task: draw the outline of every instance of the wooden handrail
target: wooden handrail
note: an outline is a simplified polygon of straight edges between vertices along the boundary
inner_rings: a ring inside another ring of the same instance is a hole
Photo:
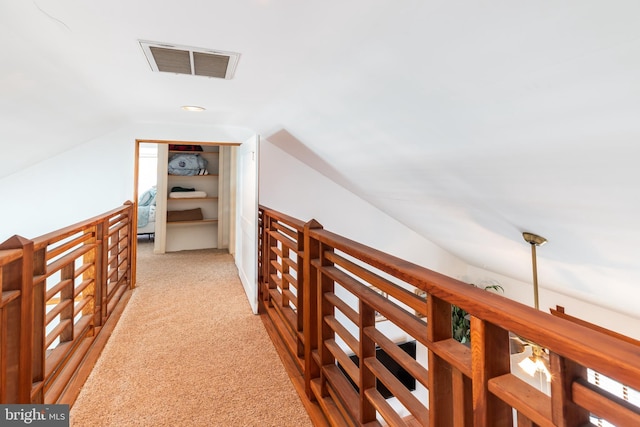
[[[289,262],[279,249],[303,241],[298,254],[304,274],[297,276],[297,288],[305,297],[301,315],[304,360],[299,360],[304,378],[305,397],[320,407],[331,425],[379,425],[380,417],[392,425],[409,420],[416,425],[512,426],[512,408],[518,412],[518,425],[547,425],[576,426],[588,423],[590,411],[606,419],[640,423],[640,408],[622,404],[606,393],[586,386],[586,369],[590,368],[635,389],[640,389],[640,347],[637,341],[604,331],[587,323],[548,314],[377,250],[326,230],[313,220],[301,227],[301,221],[261,206],[263,222],[261,264],[269,266],[271,273],[264,276],[260,285],[270,293],[262,309],[269,314],[275,311],[271,305],[281,299],[282,266]],[[539,391],[512,372],[509,339],[510,332],[537,344],[548,353],[552,379],[549,394]],[[428,391],[429,399],[410,396],[419,392],[406,390],[372,353],[373,344],[385,349],[401,365],[407,367]],[[421,369],[408,362],[389,334],[391,329],[423,345],[428,355],[428,363],[423,360]],[[452,305],[461,308],[471,316],[471,348],[452,340],[451,322]],[[375,388],[378,382],[387,383],[411,414],[389,404]],[[294,236],[267,225],[271,220],[302,233]],[[413,290],[426,292],[426,302],[414,296]],[[364,359],[364,365],[351,363],[350,356]],[[376,323],[378,317],[383,319],[384,325]],[[300,325],[299,319],[288,319]]]
[[[0,269],[2,293],[0,336],[5,337],[0,344],[0,403],[72,403],[105,342],[100,336],[103,329],[107,335],[114,322],[104,329],[108,321],[118,317],[114,315],[127,300],[125,296],[131,285],[133,235],[132,231],[133,203],[127,202],[121,207],[31,240],[15,236],[0,245]]]
[[[465,283],[361,244],[323,229],[310,231],[311,236],[372,266],[387,272],[437,297],[460,307],[472,315],[529,339],[559,354],[587,366],[593,366],[606,375],[613,377],[628,377],[626,384],[640,390],[640,355],[638,346],[578,323],[561,318],[557,318],[545,313],[497,294],[486,292]]]

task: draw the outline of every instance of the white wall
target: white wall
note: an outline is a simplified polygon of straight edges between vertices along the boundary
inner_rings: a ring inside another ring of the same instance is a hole
[[[325,229],[415,263],[451,276],[458,277],[466,272],[466,264],[416,233],[354,194],[277,147],[263,138],[260,150],[260,181],[259,198],[260,204],[305,221],[315,219],[322,224]]]
[[[497,274],[465,263],[417,234],[403,225],[266,140],[262,140],[260,171],[260,204],[306,221],[315,217],[326,229],[391,254],[463,281],[480,285],[499,283],[505,288],[504,296],[533,307],[533,295],[532,284]],[[636,338],[640,339],[639,318],[603,306],[586,295],[563,293],[544,287],[544,277],[539,277],[540,289],[540,308],[547,312],[549,308],[561,305],[565,307],[568,314]]]
[[[140,123],[128,125],[90,141],[0,180],[0,198],[3,202],[0,212],[0,243],[15,234],[28,238],[33,238],[72,224],[120,206],[127,200],[133,200],[133,184],[135,145],[135,139],[151,139],[197,141],[238,142],[246,140],[252,133],[245,129],[216,126],[202,126],[150,123]]]

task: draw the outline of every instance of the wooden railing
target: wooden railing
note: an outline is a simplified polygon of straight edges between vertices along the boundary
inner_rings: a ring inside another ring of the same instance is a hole
[[[261,206],[259,279],[262,311],[268,315],[304,380],[304,398],[321,409],[330,425],[377,425],[484,426],[493,427],[512,426],[515,420],[518,426],[588,426],[593,415],[619,426],[640,426],[640,409],[608,393],[587,381],[587,367],[634,389],[640,390],[640,346],[575,322],[542,312],[355,242],[325,230],[315,220],[306,223]],[[549,390],[541,390],[526,379],[514,362],[510,342],[514,337],[540,347],[551,374]],[[471,346],[463,345],[452,338],[452,305],[465,310],[471,317]],[[416,354],[407,354],[400,344],[415,342]]]
[[[72,403],[89,373],[117,317],[128,298],[123,298],[131,286],[133,206],[129,201],[123,206],[99,216],[31,240],[15,236],[0,244],[0,277],[2,292],[0,303],[0,403]]]

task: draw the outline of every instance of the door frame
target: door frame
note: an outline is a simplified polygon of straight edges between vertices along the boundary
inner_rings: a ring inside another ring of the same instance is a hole
[[[133,243],[131,251],[131,256],[134,261],[131,265],[131,288],[136,287],[137,275],[137,232],[138,210],[138,202],[139,194],[138,190],[139,176],[139,167],[140,145],[142,143],[171,144],[185,145],[226,146],[239,146],[243,143],[232,142],[210,141],[196,141],[174,140],[149,139],[135,138],[134,159],[133,194],[133,207],[132,232],[135,237],[132,241]],[[235,195],[231,197],[230,203],[234,203]],[[235,193],[238,189],[234,189],[231,193]],[[232,164],[232,173],[234,169]],[[234,209],[235,205],[231,207]]]

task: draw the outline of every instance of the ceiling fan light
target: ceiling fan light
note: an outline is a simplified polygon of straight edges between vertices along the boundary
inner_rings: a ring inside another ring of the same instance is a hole
[[[532,355],[525,358],[518,363],[519,367],[530,376],[532,377],[536,375],[536,373],[540,373],[545,376],[546,381],[549,382],[551,381],[551,375],[549,363],[544,356],[544,351],[541,347],[533,346],[532,349]]]

